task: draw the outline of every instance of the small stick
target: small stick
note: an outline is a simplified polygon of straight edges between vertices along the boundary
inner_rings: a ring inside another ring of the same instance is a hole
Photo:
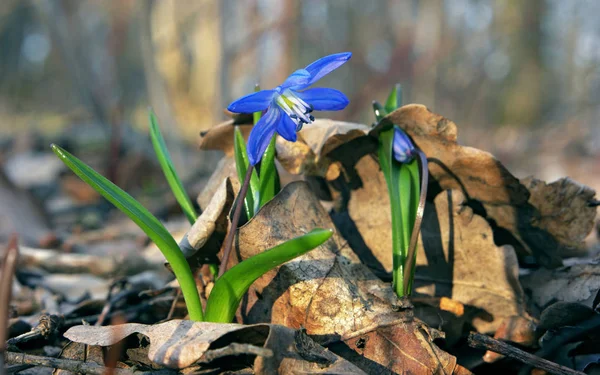
[[[471,332],[469,335],[468,340],[469,346],[474,348],[485,349],[498,353],[517,360],[521,362],[546,371],[553,374],[560,375],[585,375],[585,373],[578,371],[569,368],[539,357],[512,346],[506,343],[482,334]]]
[[[409,244],[407,257],[405,262],[404,279],[403,283],[405,296],[410,296],[412,289],[412,285],[411,280],[413,276],[416,259],[416,251],[418,239],[423,219],[425,202],[427,194],[429,172],[428,171],[428,163],[426,155],[420,149],[416,148],[416,152],[418,156],[417,160],[419,167],[421,178],[421,183],[420,196],[413,228]]]
[[[219,270],[218,277],[221,277],[225,271],[226,271],[233,244],[234,237],[236,232],[245,198],[248,190],[251,177],[254,166],[250,165],[249,164],[243,184],[237,198],[237,201],[233,217],[231,222],[231,226],[230,230],[227,235],[225,242],[225,246],[221,263]]]
[[[166,321],[168,321],[172,319],[176,306],[177,302],[178,302],[181,295],[181,289],[178,288],[176,291],[176,294],[174,298],[167,316],[165,320]]]
[[[55,368],[67,370],[75,373],[79,373],[89,375],[104,375],[109,368],[90,362],[84,362],[75,360],[38,356],[12,352],[6,352],[7,362],[10,364],[28,364],[38,366]],[[129,369],[115,368],[113,374],[116,375],[129,375],[133,374],[142,375],[174,374],[175,372],[171,370],[147,371],[149,372],[136,371]]]

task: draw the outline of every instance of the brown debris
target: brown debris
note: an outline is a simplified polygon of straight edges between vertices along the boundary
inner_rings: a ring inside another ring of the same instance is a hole
[[[459,190],[443,191],[436,197],[433,204],[427,207],[424,218],[417,258],[417,273],[415,279],[415,288],[416,292],[433,296],[445,296],[469,306],[480,308],[483,314],[474,318],[471,323],[479,332],[494,332],[503,318],[524,313],[524,296],[518,280],[518,263],[513,248],[508,245],[497,247],[494,242],[492,231],[488,223],[465,205],[465,198]]]
[[[228,120],[210,128],[209,130],[201,132],[200,135],[199,148],[205,150],[219,150],[224,152],[228,156],[233,156],[234,150],[234,120]],[[252,126],[239,126],[245,139],[247,138],[251,130]]]
[[[527,275],[520,278],[521,283],[526,293],[530,296],[532,301],[538,308],[543,309],[555,301],[574,302],[582,303],[588,306],[592,306],[593,301],[600,287],[600,260],[588,260],[587,262],[560,268],[555,270],[539,269],[534,271]]]
[[[535,335],[536,325],[532,319],[521,316],[511,316],[503,319],[502,322],[494,334],[494,339],[513,342],[526,347],[533,347],[536,343],[536,333]],[[488,363],[494,362],[504,357],[505,356],[492,351],[487,351],[482,359]]]
[[[474,148],[458,145],[457,140],[457,127],[453,122],[430,111],[423,105],[411,104],[402,107],[387,116],[382,122],[381,127],[389,126],[393,123],[404,129],[428,157],[431,176],[442,190],[455,189],[461,191],[472,206],[494,226],[495,239],[500,244],[511,244],[520,254],[533,254],[541,265],[554,268],[562,264],[562,257],[583,249],[583,239],[592,229],[596,209],[592,206],[594,191],[566,181],[560,181],[543,188],[539,181],[534,184],[529,180],[519,181],[491,154]],[[351,200],[356,199],[356,193],[362,188],[369,189],[368,199],[377,200],[368,204],[379,207],[378,211],[382,218],[368,217],[383,223],[389,211],[387,200],[387,191],[383,175],[377,172],[378,164],[373,160],[367,163],[364,156],[377,150],[372,137],[359,135],[368,131],[366,126],[345,127],[331,121],[329,130],[308,127],[300,133],[299,142],[293,143],[278,141],[278,158],[289,172],[322,177],[331,180],[340,175],[339,168],[343,168],[344,180],[352,190]],[[370,223],[366,228],[357,227],[363,236],[375,236],[380,244],[370,248],[377,254],[380,247],[389,245],[377,234],[369,233],[369,228],[378,226]],[[561,224],[563,218],[572,219],[583,212],[574,223],[565,226]],[[565,204],[569,199],[576,199],[576,205]],[[367,204],[366,196],[358,204]],[[367,180],[369,185],[383,185],[365,187]],[[334,186],[334,190],[339,190],[339,186]]]
[[[359,260],[339,236],[335,235],[332,239],[316,249],[266,274],[255,282],[242,309],[243,321],[249,323],[268,322],[285,325],[294,328],[304,327],[308,334],[319,337],[319,342],[332,344],[335,352],[352,361],[358,356],[362,358],[358,363],[365,372],[372,373],[375,368],[380,369],[386,368],[395,372],[428,373],[445,371],[450,374],[460,369],[455,358],[437,348],[432,339],[438,334],[411,316],[410,309],[400,313],[396,307],[400,304],[390,286],[373,275]],[[247,224],[239,229],[238,244],[238,260],[247,258],[265,249],[276,245],[290,238],[303,234],[316,227],[331,228],[333,224],[325,211],[306,183],[296,182],[288,185]],[[362,337],[369,337],[358,348],[354,343]]]
[[[300,369],[309,373],[362,374],[360,370],[350,363],[313,343],[312,350],[318,350],[328,358],[328,363],[309,361],[298,351],[295,331],[286,327],[263,324],[252,325],[226,324],[172,320],[161,324],[149,325],[133,323],[105,327],[85,326],[75,326],[65,333],[65,337],[73,341],[89,345],[110,346],[135,333],[141,333],[149,338],[150,344],[148,356],[152,363],[171,368],[182,369],[198,364],[209,363],[224,356],[235,356],[243,354],[255,355],[254,369],[256,374],[270,374],[274,373],[289,374],[295,373]],[[210,345],[219,342],[214,348]],[[140,356],[136,351],[134,355]],[[305,338],[311,342],[311,338]]]

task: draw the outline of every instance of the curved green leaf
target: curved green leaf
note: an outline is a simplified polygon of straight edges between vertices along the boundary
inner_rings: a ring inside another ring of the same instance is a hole
[[[242,298],[252,283],[261,276],[270,270],[321,245],[330,238],[333,232],[325,229],[313,229],[311,232],[287,241],[279,245],[243,261],[224,273],[215,283],[207,302],[205,318],[207,322],[228,323],[232,321],[239,304]]]
[[[170,264],[181,288],[188,310],[191,319],[197,321],[203,321],[203,313],[194,277],[184,256],[176,242],[160,221],[132,197],[107,179],[99,174],[80,160],[55,144],[51,145],[54,152],[73,172],[124,213],[140,227],[157,246]]]
[[[402,105],[402,89],[400,84],[396,84],[391,91],[386,101],[385,105],[385,109],[388,114],[392,112],[398,108]]]
[[[157,119],[152,110],[149,111],[150,128],[150,132],[152,143],[162,169],[171,189],[190,224],[194,224],[198,216],[188,195],[185,190],[181,181],[175,169],[165,142],[160,130]]]

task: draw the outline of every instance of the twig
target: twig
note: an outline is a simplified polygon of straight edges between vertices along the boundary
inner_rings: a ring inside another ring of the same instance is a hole
[[[113,304],[119,300],[119,297],[122,298],[127,296],[127,294],[122,294],[118,295],[116,299],[113,296],[113,292],[114,294],[116,288],[119,287],[123,288],[127,280],[122,278],[117,280],[110,285],[105,304],[95,324],[97,326],[101,326],[106,318],[107,314],[112,310]]]
[[[469,335],[468,340],[469,346],[474,348],[485,349],[498,353],[517,360],[521,362],[546,371],[553,374],[562,375],[585,375],[585,373],[568,368],[524,351],[514,347],[506,343],[482,334],[471,332]]]
[[[75,373],[79,373],[89,375],[104,375],[110,368],[90,362],[84,362],[73,360],[39,356],[25,354],[12,352],[6,352],[7,363],[12,364],[29,364],[39,366],[68,370]],[[174,370],[144,371],[137,371],[130,369],[123,369],[119,368],[113,370],[115,375],[132,375],[130,374],[144,375],[174,374]]]
[[[253,169],[253,165],[249,165],[246,174],[243,184],[237,198],[237,201],[233,217],[231,222],[231,226],[230,230],[227,235],[225,242],[225,246],[221,263],[219,270],[218,277],[221,277],[225,271],[226,271],[233,244],[234,237],[236,232],[245,198],[248,190],[251,177]]]
[[[177,303],[179,300],[181,296],[181,289],[178,288],[176,291],[176,294],[174,298],[167,316],[165,320],[168,321],[172,319]]]
[[[39,319],[37,326],[30,331],[8,340],[7,343],[9,346],[13,346],[17,344],[29,341],[34,339],[41,338],[48,338],[53,335],[57,333],[59,329],[62,325],[64,320],[63,317],[58,315],[42,314]]]
[[[17,237],[14,233],[10,238],[3,260],[0,271],[0,375],[5,375],[4,352],[6,349],[6,339],[8,335],[9,305],[11,299],[12,289],[12,283],[18,256],[18,250]]]
[[[404,288],[404,296],[410,296],[412,289],[412,281],[414,274],[414,269],[416,261],[416,252],[417,244],[423,218],[425,202],[427,194],[429,172],[428,171],[428,163],[426,155],[417,147],[416,152],[418,156],[417,160],[419,167],[421,178],[421,185],[419,202],[417,207],[415,220],[409,244],[407,257],[405,263],[404,280],[403,284]]]
[[[228,356],[251,355],[266,357],[272,357],[274,352],[270,349],[248,344],[232,343],[225,347],[207,351],[202,358],[202,363],[209,363],[217,359]]]

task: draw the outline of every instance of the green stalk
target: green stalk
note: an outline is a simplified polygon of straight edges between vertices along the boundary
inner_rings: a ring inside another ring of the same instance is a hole
[[[404,266],[406,254],[405,250],[407,243],[404,239],[405,233],[402,210],[402,203],[400,197],[399,183],[400,171],[400,165],[394,162],[392,149],[394,132],[393,128],[380,133],[379,137],[380,141],[379,154],[380,165],[386,179],[390,199],[391,213],[392,249],[393,269],[392,273],[393,277],[393,289],[399,297],[404,296]]]
[[[235,127],[234,132],[234,154],[236,165],[236,169],[240,183],[244,182],[249,165],[249,161],[245,141],[241,132],[238,127]],[[251,219],[259,208],[260,198],[259,194],[260,188],[260,181],[255,169],[252,168],[249,184],[248,191],[244,199],[244,208],[248,220]]]
[[[260,200],[259,207],[263,206],[273,198],[279,191],[279,176],[276,168],[275,161],[276,135],[273,136],[267,148],[264,153],[260,163],[259,182],[260,190],[259,194]]]

